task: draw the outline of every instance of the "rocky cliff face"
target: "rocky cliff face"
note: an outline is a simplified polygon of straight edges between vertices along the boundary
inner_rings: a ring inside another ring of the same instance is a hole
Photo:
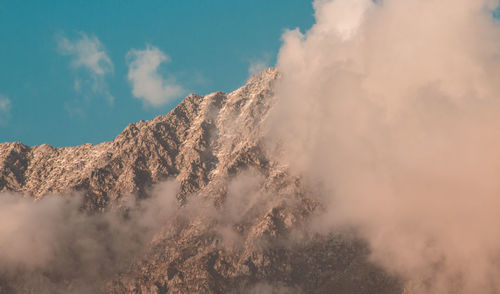
[[[18,143],[0,143],[0,191],[12,191],[38,198],[53,193],[64,195],[77,191],[84,195],[84,208],[92,213],[120,207],[124,196],[133,195],[140,199],[148,199],[155,184],[171,179],[179,184],[177,198],[179,207],[177,213],[155,233],[153,238],[127,268],[103,282],[102,291],[112,293],[401,293],[400,284],[367,261],[368,251],[362,241],[339,234],[308,234],[306,227],[311,216],[321,209],[321,203],[309,192],[300,179],[289,174],[285,165],[270,156],[263,147],[262,124],[273,104],[273,83],[280,77],[276,69],[269,69],[249,79],[245,86],[229,94],[219,92],[204,96],[190,95],[167,115],[131,124],[113,141],[94,146],[89,144],[75,147],[56,148],[46,145],[31,147]],[[16,287],[3,288],[16,293]]]

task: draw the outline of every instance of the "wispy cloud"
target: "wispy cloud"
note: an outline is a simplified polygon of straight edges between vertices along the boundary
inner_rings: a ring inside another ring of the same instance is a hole
[[[267,68],[270,67],[270,59],[271,59],[269,54],[267,54],[263,56],[264,57],[251,59],[249,62],[248,75],[252,76],[261,72]]]
[[[113,64],[106,52],[102,44],[96,36],[89,36],[84,33],[80,33],[80,38],[72,41],[64,37],[59,40],[58,44],[61,54],[72,56],[72,65],[76,68],[84,67],[93,74],[98,75],[105,75],[105,74],[113,71]]]
[[[159,67],[162,63],[166,63],[170,61],[170,57],[157,48],[153,46],[148,45],[146,49],[142,50],[131,49],[127,54],[126,58],[129,68],[128,79],[132,86],[133,95],[137,98],[142,100],[147,104],[155,106],[161,106],[182,94],[185,90],[177,83],[173,77],[163,78],[158,71]]]
[[[2,125],[6,124],[10,114],[11,104],[11,102],[9,98],[5,96],[0,94],[0,125]]]
[[[80,92],[87,88],[94,94],[104,96],[109,102],[113,102],[113,96],[109,93],[108,86],[105,80],[105,76],[113,73],[114,67],[112,62],[100,40],[94,35],[88,35],[84,32],[80,32],[79,37],[73,40],[68,39],[65,37],[60,37],[58,40],[58,49],[61,54],[71,58],[71,66],[76,70],[84,70],[89,77],[79,77],[75,79],[75,91]]]

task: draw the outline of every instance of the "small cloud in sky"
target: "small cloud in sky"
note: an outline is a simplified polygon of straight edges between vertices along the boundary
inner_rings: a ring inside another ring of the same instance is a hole
[[[266,54],[260,58],[256,58],[250,59],[249,64],[248,72],[250,76],[252,76],[261,72],[269,67],[270,67],[270,62],[271,58],[269,54]]]
[[[102,44],[96,36],[89,36],[83,32],[79,34],[80,38],[72,41],[64,37],[60,38],[58,42],[58,47],[61,53],[72,57],[71,65],[76,68],[84,68],[94,75],[104,75],[107,73],[113,72],[113,64],[106,52]]]
[[[95,95],[99,95],[103,96],[111,103],[114,97],[109,93],[107,84],[105,80],[105,76],[113,73],[114,67],[112,62],[100,40],[94,35],[88,35],[83,32],[79,32],[78,38],[71,40],[65,37],[58,38],[58,50],[60,54],[71,57],[71,67],[77,70],[84,70],[88,76],[87,78],[79,77],[75,79],[74,88],[76,92],[82,92],[85,88]]]
[[[2,125],[6,124],[10,114],[11,104],[11,102],[9,98],[5,96],[0,94],[0,125]]]
[[[170,57],[156,47],[148,45],[144,50],[131,49],[127,54],[126,58],[129,68],[128,79],[132,86],[132,92],[135,97],[142,100],[147,104],[154,106],[161,106],[174,99],[178,98],[181,94],[185,92],[184,88],[177,83],[173,77],[163,78],[158,71],[159,67],[162,63],[167,63],[171,61]]]

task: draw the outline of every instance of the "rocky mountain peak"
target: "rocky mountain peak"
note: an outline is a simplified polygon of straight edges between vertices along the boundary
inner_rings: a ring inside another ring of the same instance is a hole
[[[273,85],[281,77],[277,69],[268,69],[250,78],[244,86],[231,93],[216,92],[205,96],[189,95],[167,115],[159,116],[150,121],[142,121],[130,124],[112,141],[95,145],[87,144],[73,147],[57,148],[45,145],[31,147],[18,143],[0,143],[0,191],[8,191],[31,196],[37,199],[49,194],[67,195],[76,191],[84,195],[84,208],[96,214],[120,206],[122,197],[132,195],[140,199],[149,199],[155,185],[170,180],[178,183],[177,200],[179,212],[172,214],[125,269],[101,281],[91,276],[101,291],[111,293],[382,293],[401,293],[398,282],[367,261],[368,250],[362,242],[336,234],[322,235],[307,233],[308,220],[321,209],[321,204],[300,179],[289,174],[284,165],[268,154],[262,145],[261,128],[266,117],[273,104]],[[47,268],[44,272],[28,272],[25,277],[41,275],[50,280],[51,288],[46,293],[54,293],[54,287],[61,293],[67,292],[77,274],[62,278]],[[10,280],[0,275],[0,284],[16,293],[16,286],[28,284],[22,279]]]
[[[144,194],[151,185],[169,177],[177,177],[183,184],[183,191],[191,191],[207,183],[209,174],[214,172],[214,164],[224,164],[227,158],[219,158],[216,153],[221,150],[231,152],[230,148],[223,146],[218,139],[223,132],[226,136],[229,132],[227,123],[237,116],[242,120],[258,123],[258,117],[248,117],[251,113],[240,112],[242,107],[253,108],[252,104],[263,103],[262,109],[268,108],[272,82],[278,78],[277,69],[269,69],[249,79],[246,85],[232,93],[216,92],[203,97],[193,94],[189,95],[174,109],[167,115],[159,116],[150,121],[142,121],[130,124],[112,141],[94,146],[90,144],[72,147],[54,148],[48,145],[29,147],[19,143],[0,143],[0,191],[14,191],[33,196],[37,198],[49,193],[66,193],[77,190],[85,192],[89,201],[88,206],[95,208],[104,208],[122,195],[134,193]]]

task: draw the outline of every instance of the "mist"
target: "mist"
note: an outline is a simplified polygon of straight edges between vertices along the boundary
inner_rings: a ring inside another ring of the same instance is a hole
[[[245,247],[245,238],[233,229],[236,224],[258,221],[259,217],[274,206],[280,199],[266,193],[262,187],[264,183],[262,176],[254,170],[247,170],[231,179],[227,188],[227,199],[223,205],[215,205],[212,195],[192,193],[195,200],[180,205],[177,199],[180,184],[174,180],[168,180],[155,185],[151,188],[146,199],[129,194],[122,196],[116,205],[101,212],[84,210],[84,197],[80,194],[48,195],[34,201],[31,197],[9,192],[0,193],[0,293],[106,293],[110,291],[112,283],[130,271],[156,243],[173,238],[188,224],[194,224],[198,230],[207,230],[216,235],[221,247],[230,252],[237,252]],[[289,289],[281,285],[260,284],[249,290],[253,293],[290,293]]]
[[[500,293],[500,107],[500,25],[492,15],[499,1],[479,0],[315,0],[314,4],[316,23],[306,32],[292,30],[285,32],[277,63],[282,78],[276,82],[274,105],[262,131],[252,125],[251,136],[265,135],[270,153],[308,186],[307,192],[322,200],[321,212],[304,225],[307,233],[326,233],[347,232],[366,241],[370,250],[370,260],[403,281],[406,293]],[[225,197],[217,207],[209,195],[191,195],[197,199],[179,208],[176,198],[179,184],[169,181],[154,187],[149,198],[138,200],[132,195],[121,195],[119,208],[92,215],[82,209],[82,195],[49,195],[38,200],[11,193],[0,194],[0,278],[1,292],[27,292],[37,288],[38,293],[94,293],[102,291],[119,273],[126,272],[156,238],[165,238],[175,217],[194,218],[200,229],[212,230],[222,239],[221,246],[228,250],[247,246],[245,238],[235,231],[235,224],[250,223],[280,203],[294,203],[292,198],[264,188],[266,179],[256,171],[250,170],[228,180]],[[301,290],[278,284],[259,283],[248,289],[249,293],[286,293]],[[234,126],[235,137],[241,135]],[[216,193],[209,189],[199,193]]]
[[[500,230],[500,103],[500,26],[492,14],[499,1],[439,0],[316,0],[314,4],[316,23],[306,34],[294,29],[284,34],[277,66],[283,75],[276,88],[277,101],[270,116],[268,137],[280,144],[280,156],[312,186],[321,186],[326,212],[313,222],[312,228],[318,231],[333,231],[350,227],[367,241],[371,250],[371,260],[405,281],[407,293],[498,293],[500,289]]]
[[[175,196],[179,185],[169,181],[156,186],[152,192],[153,196],[145,200],[139,201],[133,196],[123,197],[121,207],[96,214],[83,210],[82,195],[48,195],[37,201],[12,193],[2,193],[0,199],[0,271],[1,293],[32,293],[100,293],[111,279],[129,269],[133,260],[146,250],[153,237],[169,219],[173,217],[177,205]]]

